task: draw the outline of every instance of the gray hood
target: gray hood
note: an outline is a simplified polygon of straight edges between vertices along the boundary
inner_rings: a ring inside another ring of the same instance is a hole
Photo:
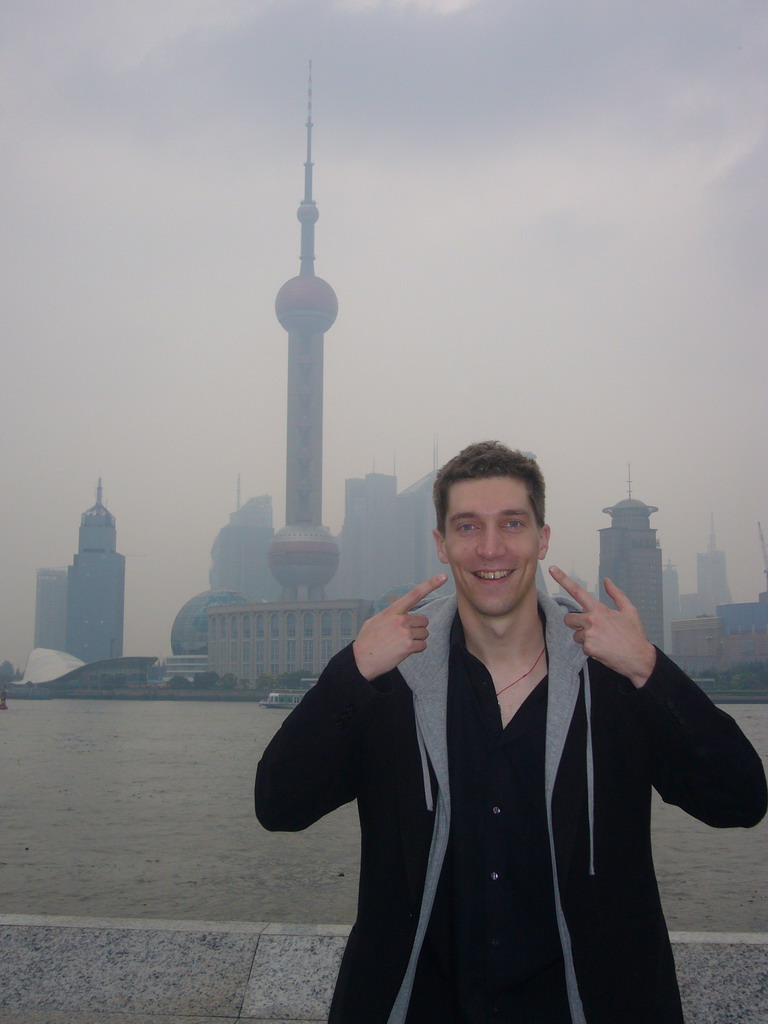
[[[447,846],[450,828],[450,798],[446,720],[450,633],[457,607],[456,596],[432,600],[417,610],[429,618],[429,638],[424,652],[410,656],[398,668],[412,692],[427,806],[436,813],[419,920],[409,963],[397,998],[388,1019],[388,1024],[402,1024],[405,1019],[419,955],[428,924]],[[575,976],[570,939],[561,904],[555,856],[552,819],[552,795],[558,768],[580,689],[579,673],[586,667],[587,658],[581,646],[574,642],[572,630],[562,621],[567,612],[582,610],[569,597],[553,598],[539,590],[538,603],[544,617],[548,664],[548,701],[545,746],[545,792],[557,920],[563,951],[573,1024],[586,1024]],[[587,717],[587,774],[591,845],[593,832],[594,806],[589,679],[584,670]],[[437,800],[434,806],[429,769],[431,763],[437,782]],[[590,872],[594,874],[593,859],[590,855]]]

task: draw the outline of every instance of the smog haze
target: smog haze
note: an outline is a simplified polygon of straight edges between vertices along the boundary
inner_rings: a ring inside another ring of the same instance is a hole
[[[336,533],[342,527],[345,477],[395,472],[403,489],[432,469],[435,440],[441,462],[472,441],[493,437],[536,454],[547,480],[552,561],[596,585],[599,529],[611,524],[601,510],[626,497],[629,464],[633,496],[660,509],[652,518],[664,556],[678,567],[681,591],[695,590],[696,552],[706,550],[712,516],[735,601],[754,601],[765,586],[757,523],[768,526],[765,438],[768,219],[765,69],[768,64],[768,14],[764,2],[518,2],[514,0],[357,0],[104,2],[8,0],[0,13],[2,46],[4,379],[1,658],[23,667],[34,640],[35,569],[71,564],[79,523],[102,476],[105,504],[117,519],[117,547],[126,557],[125,654],[170,654],[169,629],[181,604],[207,587],[211,544],[235,507],[238,474],[243,498],[272,494],[276,529],[284,523],[287,337],[273,314],[276,291],[297,272],[309,63],[312,59],[317,273],[335,288],[340,314],[325,339],[324,522]]]

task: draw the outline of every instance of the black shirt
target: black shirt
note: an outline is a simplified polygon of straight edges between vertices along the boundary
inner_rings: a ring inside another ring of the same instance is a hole
[[[503,729],[493,682],[485,666],[467,650],[458,614],[452,628],[448,691],[447,725],[452,814],[448,849],[414,989],[408,1022],[427,1024],[433,1019],[444,1024],[485,1024],[494,1020],[508,1024],[570,1024],[561,950],[556,921],[545,803],[544,760],[547,699],[546,677],[533,691]],[[424,998],[438,986],[446,991],[446,1004],[434,1018],[428,1015]]]

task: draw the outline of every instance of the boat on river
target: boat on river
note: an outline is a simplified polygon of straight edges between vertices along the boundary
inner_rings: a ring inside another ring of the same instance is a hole
[[[291,691],[275,691],[269,693],[268,697],[264,700],[260,701],[260,706],[276,709],[289,710],[297,706],[301,701],[304,696],[306,691],[301,692]]]

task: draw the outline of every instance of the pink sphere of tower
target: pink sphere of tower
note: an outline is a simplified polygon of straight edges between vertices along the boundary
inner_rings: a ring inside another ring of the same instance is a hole
[[[324,280],[315,276],[296,276],[285,283],[280,289],[276,298],[275,309],[278,321],[289,332],[325,333],[335,322],[338,311],[338,300],[332,287]]]

